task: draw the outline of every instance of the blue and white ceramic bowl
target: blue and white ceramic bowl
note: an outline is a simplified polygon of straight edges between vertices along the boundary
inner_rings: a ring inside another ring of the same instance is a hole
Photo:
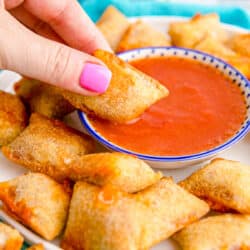
[[[140,158],[148,162],[153,167],[164,169],[178,168],[180,167],[189,166],[209,159],[235,144],[245,136],[250,129],[250,85],[248,81],[240,72],[230,65],[223,61],[211,55],[201,52],[189,49],[173,47],[147,47],[149,48],[144,48],[127,51],[117,55],[123,60],[128,62],[137,59],[141,59],[151,57],[167,57],[171,56],[192,59],[212,67],[225,74],[233,83],[238,85],[242,91],[242,95],[245,95],[247,115],[245,120],[241,127],[234,136],[224,143],[214,148],[200,153],[182,156],[159,156],[147,155],[134,152],[121,147],[121,146],[116,145],[98,133],[91,124],[86,114],[79,112],[80,119],[83,125],[89,134],[100,143],[111,150],[135,155]]]

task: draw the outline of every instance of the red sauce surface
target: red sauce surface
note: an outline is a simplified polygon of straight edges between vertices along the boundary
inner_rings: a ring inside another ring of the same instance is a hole
[[[170,156],[179,155],[186,155],[200,152],[214,147],[224,142],[235,134],[244,120],[246,115],[245,101],[238,86],[233,83],[219,72],[212,68],[190,60],[171,57],[165,58],[156,57],[134,61],[130,64],[158,80],[168,88],[170,92],[169,96],[161,100],[152,106],[141,116],[139,120],[132,124],[116,124],[97,119],[91,118],[92,123],[99,133],[116,144],[133,151],[146,154],[155,155],[166,155]]]

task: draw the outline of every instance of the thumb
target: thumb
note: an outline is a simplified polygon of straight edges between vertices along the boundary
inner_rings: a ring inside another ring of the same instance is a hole
[[[0,67],[17,72],[26,76],[61,87],[74,92],[85,95],[91,95],[105,92],[111,79],[111,72],[103,63],[96,58],[57,42],[49,40],[34,33],[27,29],[15,19],[6,11],[0,9]]]

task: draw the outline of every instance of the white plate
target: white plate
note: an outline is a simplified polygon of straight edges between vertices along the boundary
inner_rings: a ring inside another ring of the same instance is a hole
[[[236,145],[235,145],[228,150],[223,153],[218,156],[223,157],[228,159],[237,160],[250,166],[250,132],[248,135]],[[33,243],[37,243],[41,242],[46,243],[45,245],[46,249],[54,250],[59,249],[56,245],[58,245],[58,240],[52,242],[48,242],[42,239],[38,236],[31,232],[21,225],[5,215],[1,210],[0,213],[0,218],[1,218],[18,229],[24,236],[28,242]],[[22,167],[10,162],[0,153],[0,181],[8,180],[17,176],[27,171]],[[166,32],[168,23],[172,21],[182,20],[185,18],[177,17],[164,17],[158,16],[152,17],[139,17],[156,28],[161,31]],[[9,71],[2,71],[0,74],[0,89],[8,91],[13,93],[13,83],[20,79],[19,75]],[[168,170],[163,171],[164,174],[168,176],[173,176],[176,181],[181,180],[192,173],[192,172],[200,167],[199,165],[182,169]],[[152,250],[177,250],[178,248],[174,242],[170,240],[167,240],[163,242],[152,248]],[[225,29],[232,33],[244,33],[249,31],[244,29],[229,25],[224,25]],[[78,118],[76,118],[74,113],[71,117],[76,123],[78,122]],[[80,123],[73,125],[81,130]],[[131,18],[131,22],[137,19],[135,18]]]

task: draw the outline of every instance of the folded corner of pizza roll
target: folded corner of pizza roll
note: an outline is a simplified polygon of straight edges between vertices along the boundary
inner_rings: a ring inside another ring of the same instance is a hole
[[[63,96],[75,107],[81,110],[99,117],[119,123],[124,123],[133,120],[139,116],[154,103],[168,95],[168,90],[156,80],[139,71],[113,54],[109,52],[101,50],[97,50],[93,55],[103,61],[112,72],[112,78],[108,89],[105,93],[98,96],[84,96],[64,90],[62,90]]]
[[[17,230],[5,224],[0,222],[0,249],[7,250],[20,250],[22,247],[23,242],[23,238]]]
[[[17,138],[8,145],[3,147],[2,150],[3,154],[9,159],[28,168],[30,171],[44,173],[59,181],[63,181],[65,178],[62,169],[65,164],[71,161],[76,157],[93,152],[95,147],[94,142],[90,137],[82,133],[67,126],[60,121],[47,118],[39,114],[35,113],[31,115],[29,124],[26,128]]]
[[[150,166],[143,161],[133,156],[125,154],[119,153],[96,153],[94,154],[89,154],[78,158],[72,162],[68,166],[68,176],[70,180],[77,181],[84,181],[92,183],[99,186],[104,186],[108,184],[111,184],[117,187],[123,191],[131,193],[137,192],[159,181],[162,176],[160,172],[156,173]]]
[[[176,232],[186,226],[196,221],[209,212],[209,206],[203,201],[199,199],[180,187],[169,177],[163,177],[159,182],[152,186],[137,193],[136,196],[136,200],[144,204],[148,207],[148,214],[145,219],[144,230],[143,246],[141,249],[149,248],[163,240],[168,238]]]
[[[194,173],[189,177],[178,184],[184,188],[188,191],[202,199],[206,201],[210,205],[211,209],[216,210],[221,212],[226,211],[231,211],[231,210],[246,214],[250,214],[250,189],[249,185],[250,175],[250,170],[249,166],[244,165],[239,162],[222,159],[214,159],[208,164],[204,167]]]
[[[22,78],[20,81],[15,84],[15,91],[18,96],[26,103],[30,109],[31,113],[37,113],[41,114],[50,118],[54,118],[61,119],[66,115],[74,111],[74,107],[63,97],[57,87],[53,86],[52,85],[35,80],[26,78]]]
[[[61,233],[65,225],[67,216],[70,199],[70,195],[65,191],[64,186],[59,184],[49,177],[43,174],[37,173],[29,173],[8,181],[0,183],[0,199],[3,203],[3,209],[20,222],[27,226],[47,240],[52,240]]]
[[[227,39],[228,35],[221,25],[218,15],[214,13],[210,13],[205,15],[197,14],[189,20],[182,21],[178,21],[170,23],[168,32],[171,38],[173,45],[188,48],[193,48],[199,42],[207,35],[213,36],[219,40],[223,41]]]
[[[173,236],[173,239],[178,242],[182,250],[190,250],[213,249],[250,249],[250,219],[249,215],[229,214],[225,214],[223,215],[219,215],[208,217],[192,224],[188,226]]]
[[[169,46],[170,42],[166,34],[163,33],[154,28],[141,20],[139,20],[134,23],[131,24],[123,36],[117,47],[116,52],[120,52],[132,49],[147,47],[152,46]]]
[[[37,245],[33,245],[26,250],[45,250],[44,246],[41,244],[35,244]]]
[[[0,98],[1,102],[0,109],[0,147],[9,143],[17,137],[25,127],[27,123],[27,116],[24,104],[22,102],[18,97],[12,94],[0,90]]]
[[[113,50],[115,51],[118,45],[118,44],[122,37],[125,32],[129,26],[129,22],[127,18],[117,9],[114,6],[110,5],[112,6],[108,6],[96,24],[96,25],[102,33],[106,39]]]
[[[66,249],[83,250],[97,249],[110,250],[123,250],[148,249],[156,243],[169,237],[177,231],[198,219],[208,212],[209,209],[206,203],[193,196],[168,179],[162,178],[160,182],[149,187],[144,190],[134,194],[129,194],[118,189],[112,185],[107,185],[101,188],[94,185],[83,182],[78,182],[75,184],[70,207],[69,217],[62,243],[62,248]]]

